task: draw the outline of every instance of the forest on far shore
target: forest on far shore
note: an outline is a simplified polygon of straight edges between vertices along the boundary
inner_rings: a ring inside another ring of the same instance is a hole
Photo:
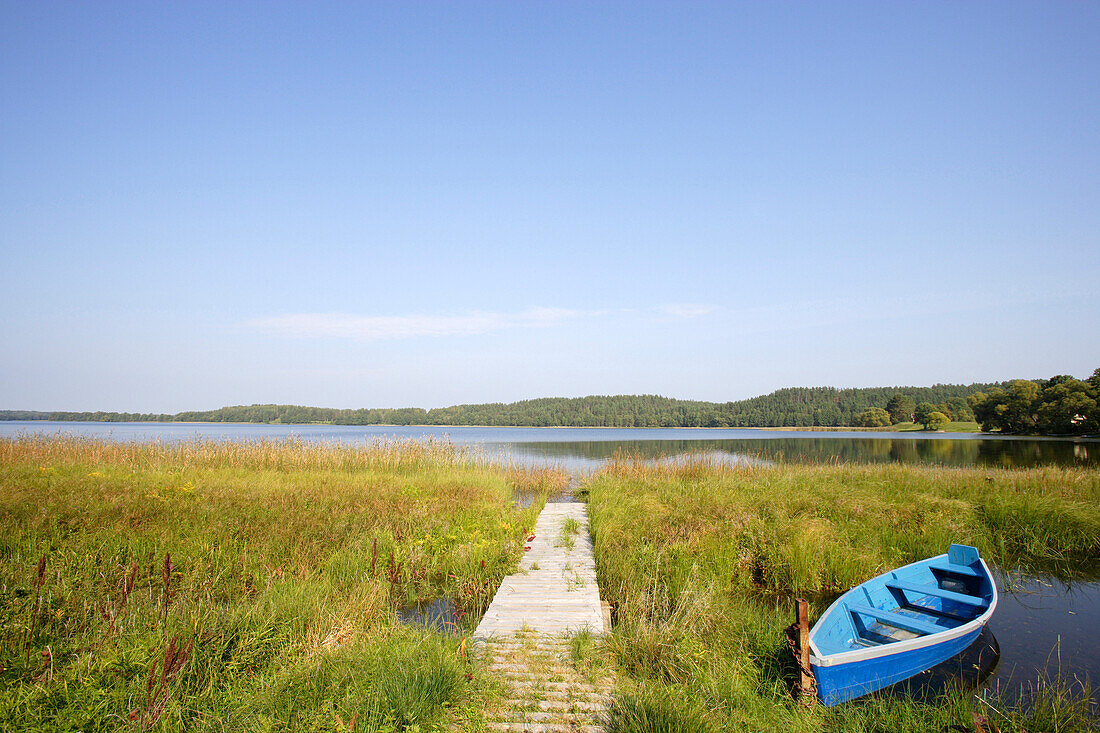
[[[681,400],[653,395],[591,396],[576,398],[542,398],[509,403],[466,404],[442,408],[380,408],[342,409],[273,404],[224,407],[216,410],[183,412],[172,415],[105,412],[74,412],[0,411],[0,420],[100,421],[105,422],[212,422],[310,424],[565,427],[882,427],[905,422],[917,422],[932,430],[949,421],[978,421],[984,429],[1018,433],[1099,433],[1100,368],[1086,381],[1063,375],[1040,381],[1025,380],[964,385],[939,384],[929,387],[836,388],[830,387],[788,388],[750,399],[721,403]]]

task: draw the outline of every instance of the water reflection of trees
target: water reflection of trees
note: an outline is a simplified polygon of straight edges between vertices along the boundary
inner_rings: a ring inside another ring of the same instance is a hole
[[[886,439],[846,438],[782,438],[762,440],[640,440],[614,441],[540,442],[517,443],[512,446],[517,452],[532,456],[591,461],[607,460],[618,453],[649,459],[692,453],[726,454],[739,457],[754,457],[770,461],[824,463],[906,463],[956,466],[1027,467],[1042,465],[1094,466],[1100,463],[1100,445],[1069,441],[892,438]]]

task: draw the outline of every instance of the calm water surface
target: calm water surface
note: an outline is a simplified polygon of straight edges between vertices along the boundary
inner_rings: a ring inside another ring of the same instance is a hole
[[[76,434],[117,441],[248,440],[299,438],[303,440],[358,445],[386,439],[448,439],[462,446],[476,446],[491,458],[535,466],[559,466],[576,473],[596,469],[619,451],[655,459],[701,452],[723,461],[888,463],[892,462],[942,465],[1024,467],[1047,465],[1100,466],[1100,439],[1028,438],[974,434],[922,433],[814,432],[749,429],[656,429],[347,426],[315,425],[267,425],[224,423],[108,423],[31,421],[27,422],[0,422],[0,438],[25,434]]]
[[[1094,683],[1093,700],[1100,705],[1100,647],[1097,632],[1100,627],[1100,582],[1066,583],[1053,578],[1042,577],[1008,578],[1000,577],[997,582],[1002,594],[998,607],[988,625],[995,636],[1000,649],[1000,661],[993,676],[987,683],[1011,694],[1035,681],[1040,674],[1052,678],[1060,674],[1064,678],[1088,679]]]
[[[933,699],[952,687],[979,688],[1010,700],[1026,700],[1042,683],[1060,678],[1079,693],[1085,681],[1100,682],[1100,660],[1095,630],[1100,622],[1100,581],[1067,583],[1051,577],[1009,576],[995,571],[1000,597],[996,612],[976,641],[956,657],[887,690],[887,694],[914,695],[922,699]],[[1091,699],[1096,711],[1100,713],[1100,687],[1093,685]]]

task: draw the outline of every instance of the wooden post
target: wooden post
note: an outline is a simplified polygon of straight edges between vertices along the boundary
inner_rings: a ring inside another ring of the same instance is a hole
[[[797,607],[798,643],[798,660],[800,671],[800,688],[803,700],[814,693],[815,685],[810,669],[809,656],[809,640],[808,601],[800,598],[796,600]]]

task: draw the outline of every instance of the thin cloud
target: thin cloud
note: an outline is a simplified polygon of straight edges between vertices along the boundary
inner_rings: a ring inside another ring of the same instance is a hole
[[[332,313],[312,313],[290,314],[253,319],[243,324],[246,328],[273,335],[301,338],[333,338],[363,340],[374,340],[479,335],[510,328],[546,327],[581,316],[581,312],[568,309],[537,307],[514,313],[488,312],[477,311],[460,314],[422,314],[387,316],[372,316]]]
[[[906,321],[943,316],[976,315],[1031,304],[1057,302],[1063,296],[1002,296],[996,293],[976,291],[964,292],[931,292],[900,296],[854,296],[802,301],[785,301],[738,309],[723,310],[726,334],[750,334],[772,332],[789,329],[812,330],[865,323],[892,321]]]
[[[707,315],[717,310],[716,306],[706,304],[688,303],[682,303],[678,304],[668,304],[660,306],[658,310],[666,315],[681,318],[694,318]]]

